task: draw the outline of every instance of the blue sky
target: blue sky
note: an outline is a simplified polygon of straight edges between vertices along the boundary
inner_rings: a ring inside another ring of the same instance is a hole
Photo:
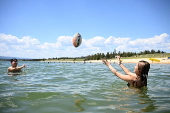
[[[0,56],[8,56],[23,57],[38,58],[61,57],[67,57],[84,56],[94,54],[100,52],[104,53],[109,52],[113,52],[115,48],[118,51],[133,51],[137,52],[145,50],[158,49],[166,52],[170,52],[170,20],[170,0],[0,0]],[[72,45],[71,40],[75,33],[79,32],[82,35],[83,41],[79,48],[75,48]]]

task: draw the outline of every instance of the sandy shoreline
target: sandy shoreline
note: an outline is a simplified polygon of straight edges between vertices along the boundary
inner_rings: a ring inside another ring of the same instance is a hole
[[[139,59],[121,59],[122,61],[122,63],[136,63],[142,60],[144,60],[152,64],[152,63],[155,64],[170,64],[170,59],[164,58],[153,58],[156,59],[160,60],[160,62],[157,62],[153,61],[153,63],[150,59],[149,61],[149,58],[141,58]],[[75,62],[74,61],[69,61],[59,60],[60,61],[56,60],[48,60],[44,61],[40,61],[43,62],[56,62],[65,63],[63,62],[70,63],[74,63]],[[87,63],[102,63],[102,60],[87,60],[89,61],[85,61]],[[118,61],[114,60],[107,60],[110,61],[111,63],[115,63]],[[79,61],[75,61],[76,64],[76,62],[83,62],[84,64],[84,61]]]

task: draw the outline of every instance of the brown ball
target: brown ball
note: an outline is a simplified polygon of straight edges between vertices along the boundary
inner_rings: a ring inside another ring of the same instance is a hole
[[[78,33],[76,33],[73,38],[72,41],[72,42],[74,46],[75,47],[79,47],[81,45],[82,39],[81,35]]]

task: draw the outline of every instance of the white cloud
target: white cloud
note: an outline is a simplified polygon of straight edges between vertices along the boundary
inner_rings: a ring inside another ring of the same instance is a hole
[[[151,38],[139,39],[132,40],[127,43],[127,44],[121,46],[125,46],[123,47],[129,49],[127,50],[134,49],[136,52],[136,50],[138,51],[149,50],[153,49],[156,50],[160,49],[161,50],[168,50],[168,48],[170,45],[170,38],[168,34],[164,33],[165,34],[162,34],[158,36],[157,35]],[[122,47],[118,47],[117,49],[121,50]]]
[[[170,37],[168,34],[164,33],[163,34],[149,38],[141,39],[143,38],[136,39],[132,39],[128,37],[118,37],[118,38],[111,36],[107,38],[101,37],[98,36],[90,39],[82,39],[82,44],[77,48],[75,48],[72,44],[72,37],[70,36],[62,36],[58,37],[54,43],[50,43],[46,42],[42,43],[37,39],[29,36],[25,36],[21,38],[18,38],[15,36],[3,34],[0,34],[0,56],[8,56],[36,58],[41,58],[62,57],[67,57],[84,56],[99,53],[113,52],[115,48],[118,51],[130,51],[137,52],[145,50],[152,50],[150,49],[158,50],[158,49],[163,51],[170,52]]]
[[[16,44],[20,43],[19,42],[19,39],[17,37],[10,35],[0,34],[0,41],[1,43],[5,43],[9,45]]]
[[[105,44],[111,45],[115,44],[118,45],[122,44],[126,44],[131,38],[116,38],[112,36],[110,36],[110,37],[106,39]]]
[[[47,49],[45,50],[53,49],[57,49],[62,46],[60,42],[53,43],[49,43],[45,42],[45,43],[41,45],[41,49]]]
[[[25,36],[20,39],[14,36],[10,35],[0,34],[0,56],[10,56],[21,57],[40,58],[45,57],[45,58],[52,53],[57,49],[61,47],[61,43],[59,42],[53,43],[49,43],[45,42],[42,44],[40,43],[38,39],[30,37],[31,36]]]
[[[25,36],[23,37],[21,38],[23,39],[18,39],[19,44],[23,44],[36,45],[40,44],[39,40],[31,37],[29,36]]]
[[[162,44],[167,43],[169,42],[170,44],[170,40],[168,39],[169,37],[169,35],[164,33],[164,34],[159,35],[161,36],[155,36],[152,38],[141,39],[137,39],[132,41],[129,41],[129,45],[138,47],[139,46],[154,46],[158,44]]]
[[[74,37],[66,36],[61,36],[57,38],[57,42],[61,43],[62,46],[72,46],[72,38]]]
[[[96,37],[95,37],[91,39],[89,39],[84,42],[86,45],[86,46],[91,47],[98,47],[105,46],[104,43],[106,39],[102,37],[98,37],[100,36]]]
[[[0,43],[0,54],[4,53],[4,52],[9,50],[9,48],[7,44],[5,43]]]

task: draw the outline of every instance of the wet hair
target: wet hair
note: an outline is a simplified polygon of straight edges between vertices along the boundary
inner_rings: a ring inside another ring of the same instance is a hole
[[[147,81],[148,73],[150,68],[150,64],[146,61],[142,61],[144,60],[140,61],[139,60],[138,67],[139,75],[137,76],[140,76],[142,84],[144,85],[142,86],[147,86]]]
[[[15,59],[11,59],[10,61],[12,64],[13,61],[17,62],[18,60],[14,58]]]

